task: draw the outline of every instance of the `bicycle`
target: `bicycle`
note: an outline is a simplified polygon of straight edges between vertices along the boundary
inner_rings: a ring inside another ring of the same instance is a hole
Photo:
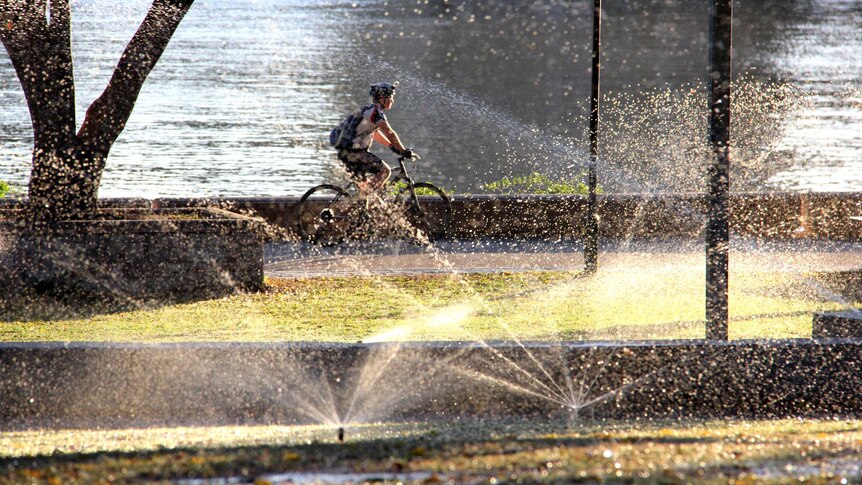
[[[375,236],[389,221],[407,222],[398,229],[407,229],[407,238],[422,243],[446,237],[452,217],[451,201],[442,189],[430,183],[413,181],[408,173],[402,156],[381,191],[376,192],[388,221],[376,220],[365,197],[361,197],[355,180],[342,187],[331,184],[322,184],[307,190],[295,207],[295,218],[297,231],[303,240],[321,244],[336,244],[352,237]],[[361,234],[366,226],[369,234]]]

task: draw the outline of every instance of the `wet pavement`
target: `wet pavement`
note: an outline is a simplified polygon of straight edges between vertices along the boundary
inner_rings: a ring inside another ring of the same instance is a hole
[[[321,247],[305,243],[273,243],[266,247],[265,275],[272,277],[295,278],[362,275],[369,276],[521,272],[526,271],[578,271],[583,269],[583,246],[577,241],[511,240],[440,241],[427,248],[398,241],[358,242],[331,247]],[[771,241],[733,240],[731,251],[731,269],[805,272],[810,271],[845,271],[862,269],[862,242],[819,241]],[[704,268],[704,243],[690,240],[669,240],[647,241],[616,240],[602,242],[599,258],[600,270],[625,271],[635,268]]]

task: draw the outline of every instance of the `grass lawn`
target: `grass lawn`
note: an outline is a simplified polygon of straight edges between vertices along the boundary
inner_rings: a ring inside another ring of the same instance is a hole
[[[862,422],[833,420],[728,421],[702,421],[635,423],[601,422],[488,422],[379,424],[347,429],[344,443],[337,443],[335,430],[319,427],[260,426],[242,427],[0,432],[0,483],[120,483],[233,477],[242,479],[231,483],[265,484],[306,477],[311,473],[360,473],[358,482],[390,477],[391,481],[426,483],[505,483],[523,482],[593,483],[601,481],[624,483],[783,483],[802,480],[815,483],[857,483],[862,475]]]
[[[588,278],[576,273],[538,272],[507,274],[404,277],[358,277],[298,279],[267,279],[267,291],[206,301],[60,320],[0,322],[0,341],[100,341],[125,342],[242,341],[320,341],[343,342],[397,340],[521,340],[660,339],[701,338],[704,334],[704,276],[698,272],[659,269],[651,272],[605,272]],[[733,273],[730,297],[731,339],[810,337],[812,312],[860,308],[860,301],[831,291],[824,276],[784,272],[752,271]]]

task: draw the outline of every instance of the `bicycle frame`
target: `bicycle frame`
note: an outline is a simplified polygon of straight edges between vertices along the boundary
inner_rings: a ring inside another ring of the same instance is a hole
[[[406,157],[398,157],[398,166],[393,169],[393,172],[389,179],[385,182],[384,187],[391,186],[395,186],[400,181],[405,182],[410,192],[412,201],[419,208],[419,203],[418,198],[415,192],[415,183],[408,173],[404,161]],[[358,189],[356,181],[352,181],[343,187],[346,193],[352,186]],[[340,193],[332,202],[336,202],[341,199]]]
[[[390,184],[395,184],[399,180],[404,180],[407,184],[414,205],[422,212],[415,190],[415,185],[413,180],[408,174],[404,163],[405,157],[398,157],[399,172],[396,176],[391,178]]]

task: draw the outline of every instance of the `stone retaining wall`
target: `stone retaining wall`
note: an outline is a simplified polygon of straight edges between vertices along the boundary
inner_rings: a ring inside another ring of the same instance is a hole
[[[817,238],[841,240],[862,240],[862,222],[850,220],[850,216],[862,216],[862,192],[821,192],[815,193],[767,192],[733,194],[730,203],[730,220],[733,234],[746,237],[783,239],[792,238]],[[586,198],[582,196],[550,195],[457,195],[452,197],[453,213],[451,236],[456,238],[495,237],[553,238],[580,236],[586,207]],[[667,193],[663,194],[610,194],[598,196],[601,236],[606,237],[645,237],[649,238],[700,237],[705,223],[706,199],[705,194]],[[294,213],[299,196],[276,197],[189,198],[127,199],[105,199],[99,202],[107,206],[191,207],[210,206],[245,212],[263,218],[269,223],[296,233]],[[0,208],[14,204],[10,199],[0,199]]]
[[[735,194],[731,197],[730,220],[733,234],[746,237],[783,239],[788,238],[818,238],[844,240],[862,240],[862,222],[852,221],[849,217],[862,215],[862,193],[798,193],[777,192]],[[474,195],[452,197],[453,213],[451,236],[458,238],[485,237],[535,237],[550,238],[580,236],[586,207],[586,198],[581,196],[527,195],[520,196]],[[598,196],[601,236],[606,237],[639,237],[656,238],[679,237],[701,237],[705,222],[706,198],[703,194],[612,194]],[[163,207],[181,207],[201,205],[221,205],[237,210],[247,210],[273,224],[295,232],[294,208],[299,197],[241,197],[221,199],[155,199],[154,204]]]
[[[148,345],[75,343],[61,344],[0,344],[0,424],[5,429],[92,425],[125,427],[157,424],[298,423],[339,422],[351,408],[355,422],[534,416],[542,418],[567,416],[570,411],[553,390],[585,387],[578,416],[589,418],[756,418],[860,416],[862,406],[862,342],[846,340],[782,340],[720,343],[700,341],[573,343],[501,343],[309,344],[237,344],[233,343]]]
[[[62,300],[71,296],[85,301],[90,298],[111,306],[134,306],[152,301],[183,301],[232,293],[238,290],[259,290],[263,285],[263,222],[212,208],[160,210],[129,208],[109,210],[104,219],[50,222],[34,225],[0,218],[0,278],[5,289],[0,296],[0,317],[5,311],[15,312],[41,296]]]

